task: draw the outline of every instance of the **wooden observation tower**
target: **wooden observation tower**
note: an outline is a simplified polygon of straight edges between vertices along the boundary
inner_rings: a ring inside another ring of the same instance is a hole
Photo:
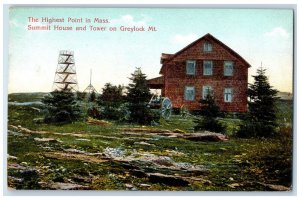
[[[69,91],[74,92],[78,91],[78,87],[76,71],[74,57],[74,52],[72,51],[63,50],[59,52],[59,54],[58,63],[56,71],[52,90],[65,91]]]

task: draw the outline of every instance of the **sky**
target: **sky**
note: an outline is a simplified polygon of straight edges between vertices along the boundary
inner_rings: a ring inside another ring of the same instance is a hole
[[[293,11],[288,9],[215,9],[193,8],[186,9],[174,8],[49,8],[11,7],[9,13],[9,56],[8,69],[9,73],[8,86],[8,93],[21,92],[51,92],[60,50],[69,50],[74,51],[74,56],[79,90],[82,91],[89,85],[91,68],[93,72],[92,84],[100,93],[105,83],[120,84],[126,86],[129,82],[129,78],[137,67],[141,67],[142,71],[149,79],[159,76],[161,53],[175,53],[197,39],[208,33],[216,37],[243,57],[252,66],[249,70],[249,83],[253,81],[252,76],[261,65],[267,69],[266,73],[272,86],[280,91],[292,92],[293,80]],[[40,22],[35,23],[29,22],[28,17],[34,17],[39,19],[43,17],[54,18],[65,18],[65,22],[69,17],[78,19],[95,18],[108,19],[109,23],[102,24],[70,23],[52,23],[61,26],[81,26],[88,25],[99,26],[116,27],[118,31],[113,32],[109,31],[28,31],[28,25],[42,26],[48,24]],[[155,26],[157,31],[134,32],[120,31],[119,26],[132,27],[142,27]]]

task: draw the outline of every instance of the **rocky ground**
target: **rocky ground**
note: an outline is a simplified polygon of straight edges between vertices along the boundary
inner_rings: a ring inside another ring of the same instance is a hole
[[[288,191],[292,189],[273,180],[266,182],[255,179],[255,175],[248,174],[243,168],[251,168],[251,162],[246,159],[248,153],[243,153],[224,135],[210,132],[194,133],[184,133],[184,131],[146,128],[120,128],[115,132],[97,133],[93,131],[63,132],[33,130],[20,126],[10,125],[8,133],[9,138],[8,173],[8,184],[10,188],[20,189],[75,190],[194,190],[267,190]]]

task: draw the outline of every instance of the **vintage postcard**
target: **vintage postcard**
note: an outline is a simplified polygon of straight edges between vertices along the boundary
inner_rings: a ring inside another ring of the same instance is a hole
[[[21,190],[173,191],[293,191],[293,78],[294,12],[293,8],[248,9],[244,8],[158,7],[149,8],[139,7],[132,8],[70,7],[34,7],[10,6],[9,11],[9,22],[8,99],[7,156],[7,186],[10,191]]]

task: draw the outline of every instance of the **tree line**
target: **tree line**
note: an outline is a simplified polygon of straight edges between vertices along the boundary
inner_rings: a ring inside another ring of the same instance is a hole
[[[131,75],[130,82],[126,87],[119,85],[113,85],[110,83],[105,84],[101,94],[97,96],[95,92],[90,93],[87,100],[88,104],[87,115],[94,118],[128,122],[133,123],[146,125],[159,120],[161,114],[150,109],[147,105],[152,95],[147,84],[146,75],[142,73],[141,69],[137,68]],[[253,76],[255,82],[249,85],[247,94],[249,99],[248,104],[248,111],[242,120],[244,120],[238,131],[236,136],[243,137],[272,137],[276,135],[276,131],[277,123],[276,124],[275,106],[277,91],[270,86],[267,76],[265,74],[266,70],[261,67],[257,70],[257,74]],[[84,114],[81,110],[80,103],[84,99],[83,95],[79,93],[75,94],[70,91],[66,90],[64,91],[54,91],[47,95],[42,100],[46,108],[44,120],[45,123],[70,123],[82,119]],[[195,117],[195,130],[207,130],[217,132],[221,132],[226,128],[220,123],[218,119],[221,115],[220,109],[216,104],[214,98],[213,93],[208,93],[207,97],[199,102],[203,105],[199,117]]]

